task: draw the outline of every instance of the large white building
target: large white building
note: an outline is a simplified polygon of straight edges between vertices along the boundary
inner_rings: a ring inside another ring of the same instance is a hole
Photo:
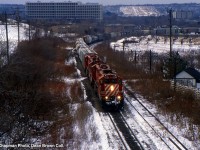
[[[80,2],[72,2],[68,1],[70,2],[27,2],[25,8],[26,16],[28,19],[37,20],[43,19],[44,20],[53,20],[57,19],[64,20],[75,20],[73,19],[82,20],[96,20],[100,21],[103,19],[102,6],[102,5],[95,3],[88,3],[84,4]]]

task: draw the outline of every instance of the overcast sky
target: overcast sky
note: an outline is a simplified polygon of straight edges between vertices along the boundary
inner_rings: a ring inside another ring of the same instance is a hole
[[[134,5],[139,4],[161,4],[178,3],[200,3],[200,0],[72,0],[70,1],[75,2],[80,1],[84,3],[88,2],[99,3],[105,5],[124,4],[130,4]],[[0,0],[0,3],[3,4],[26,4],[24,3],[28,1],[31,2],[37,2],[37,0]],[[39,0],[42,2],[53,2],[51,1],[57,2],[61,2],[68,1],[70,0]]]

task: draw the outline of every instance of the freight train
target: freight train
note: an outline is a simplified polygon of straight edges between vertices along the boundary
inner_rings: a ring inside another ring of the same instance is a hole
[[[101,102],[103,108],[123,109],[124,104],[124,100],[123,89],[122,79],[115,71],[111,69],[111,67],[102,60],[94,50],[90,49],[86,43],[85,42],[83,38],[79,38],[76,42],[76,50],[81,62],[84,69],[95,92],[99,98]]]

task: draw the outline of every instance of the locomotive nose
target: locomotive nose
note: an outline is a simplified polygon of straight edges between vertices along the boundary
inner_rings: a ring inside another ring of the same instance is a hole
[[[117,100],[121,100],[122,97],[119,95],[117,96]]]
[[[112,84],[110,87],[111,92],[112,91],[114,91],[114,86]]]

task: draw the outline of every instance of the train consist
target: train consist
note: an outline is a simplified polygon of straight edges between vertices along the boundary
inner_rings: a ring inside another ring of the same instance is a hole
[[[76,42],[76,48],[75,48],[80,59],[83,67],[95,92],[98,96],[102,104],[102,107],[107,108],[109,108],[122,109],[124,104],[123,88],[122,79],[121,77],[117,75],[117,73],[110,68],[110,66],[100,59],[97,53],[88,47],[83,38],[79,38]]]

